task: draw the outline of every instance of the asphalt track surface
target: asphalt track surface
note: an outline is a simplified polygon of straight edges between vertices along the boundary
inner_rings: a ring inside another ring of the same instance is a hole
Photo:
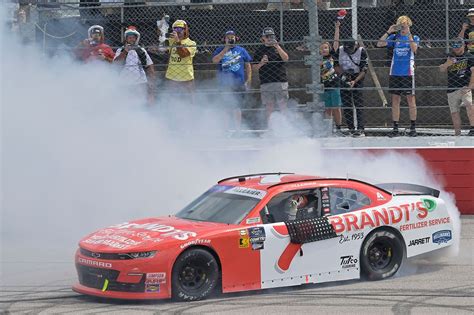
[[[474,216],[463,216],[462,221],[462,230],[459,256],[450,258],[425,258],[406,261],[403,268],[393,279],[373,282],[352,281],[307,285],[303,286],[234,294],[222,294],[207,300],[189,303],[179,303],[167,301],[129,302],[91,298],[74,293],[70,288],[75,279],[74,271],[71,267],[72,263],[58,262],[36,263],[17,263],[15,268],[2,266],[4,271],[9,270],[1,284],[0,299],[0,314],[182,314],[204,313],[215,314],[286,314],[290,313],[351,314],[474,314]],[[35,279],[29,284],[16,284],[11,282],[13,278],[22,279]]]

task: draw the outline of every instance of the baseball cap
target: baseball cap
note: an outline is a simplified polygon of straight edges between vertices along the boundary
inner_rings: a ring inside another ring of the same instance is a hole
[[[458,37],[458,38],[453,39],[450,44],[451,48],[459,48],[463,47],[464,43],[464,40],[463,39]]]
[[[234,35],[235,37],[235,34],[236,36],[235,31],[231,30],[229,30],[225,32],[225,36],[230,35]]]
[[[99,28],[95,28],[91,30],[91,33],[94,34],[101,34],[101,30]]]
[[[467,16],[470,17],[470,16],[474,16],[474,8],[472,8],[468,10],[468,12]]]
[[[173,23],[172,28],[186,28],[186,22],[183,20],[177,20]]]
[[[275,35],[275,33],[273,29],[274,28],[269,27],[265,27],[262,32],[262,36],[273,35]]]

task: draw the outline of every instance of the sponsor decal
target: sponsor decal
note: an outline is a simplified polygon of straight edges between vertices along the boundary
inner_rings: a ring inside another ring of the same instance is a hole
[[[83,257],[78,257],[78,263],[91,266],[102,268],[112,268],[112,263],[99,261],[89,259],[81,258]]]
[[[233,188],[235,186],[227,185],[215,185],[209,189],[208,192],[223,192]]]
[[[164,272],[159,272],[155,273],[147,273],[146,275],[145,284],[153,284],[166,283],[166,273]]]
[[[328,200],[329,198],[329,193],[327,191],[323,191],[325,192],[322,192],[322,200]]]
[[[83,241],[84,243],[97,245],[100,244],[106,245],[110,247],[121,249],[127,248],[131,246],[135,246],[141,244],[141,242],[125,237],[121,235],[109,234],[105,235],[95,234],[89,238]]]
[[[425,205],[426,209],[427,207],[428,212],[431,212],[436,209],[437,205],[436,201],[432,199],[421,199]]]
[[[451,230],[442,230],[432,234],[432,242],[435,243],[439,245],[443,243],[446,243],[452,239],[452,234]]]
[[[172,237],[178,240],[186,240],[191,237],[196,237],[197,233],[189,231],[185,231],[179,230],[174,227],[156,223],[148,223],[142,224],[125,222],[117,225],[112,226],[111,228],[115,228],[120,230],[123,229],[136,229],[147,230],[160,233],[160,237]]]
[[[250,228],[248,229],[248,233],[250,241],[250,243],[255,243],[264,242],[266,238],[266,236],[265,231],[263,227],[253,227],[255,228]]]
[[[428,244],[430,240],[430,236],[422,238],[411,240],[410,241],[408,247],[420,245]]]
[[[253,218],[249,218],[246,220],[246,224],[249,224],[260,223],[260,217],[255,217]]]
[[[450,223],[450,217],[443,217],[445,218],[440,218],[436,219],[426,220],[415,223],[405,224],[400,226],[400,231],[404,231],[422,228],[428,227],[429,226],[433,226],[442,224],[446,224]]]
[[[225,191],[225,193],[240,195],[254,198],[261,199],[266,195],[266,191],[254,189],[243,187],[234,187],[230,189]]]
[[[324,215],[325,214],[329,214],[330,212],[330,208],[328,207],[327,207],[323,208]]]
[[[355,259],[353,255],[347,255],[349,256],[344,256],[340,257],[341,261],[341,263],[340,264],[343,269],[348,268],[355,268],[358,262],[358,260],[356,257]]]
[[[339,244],[342,244],[351,241],[358,240],[362,240],[364,237],[364,232],[358,232],[360,233],[355,233],[351,235],[340,235]]]
[[[381,201],[379,200],[385,200],[385,197],[379,192],[377,192],[376,195],[377,196],[377,200]]]
[[[258,243],[252,243],[252,250],[260,250],[264,249],[264,243],[262,242]]]
[[[241,236],[249,235],[247,233],[247,230],[240,230],[239,233]]]
[[[352,213],[348,213],[330,217],[329,219],[336,233],[355,231],[370,227],[374,228],[383,225],[389,225],[401,223],[402,221],[409,222],[413,214],[417,219],[423,219],[427,217],[428,213],[428,209],[424,205],[422,201],[419,202],[377,209],[372,209],[362,210],[359,215]]]
[[[211,243],[211,240],[207,239],[197,239],[185,243],[181,245],[180,246],[181,249],[185,248],[192,245],[207,245]]]
[[[145,284],[145,292],[150,293],[156,293],[160,292],[160,284],[158,283],[156,284]]]
[[[249,248],[250,241],[248,236],[241,236],[239,240],[239,248]]]

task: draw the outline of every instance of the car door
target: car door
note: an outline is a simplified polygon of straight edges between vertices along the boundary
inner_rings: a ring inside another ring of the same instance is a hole
[[[278,287],[309,283],[350,279],[359,277],[358,270],[346,269],[341,268],[341,257],[345,257],[345,253],[339,245],[339,238],[334,232],[325,215],[325,211],[329,212],[330,202],[327,188],[313,188],[309,189],[283,192],[273,197],[261,211],[263,226],[259,227],[264,234],[264,243],[260,245],[261,273],[262,288]],[[300,200],[300,196],[306,197],[307,205],[313,209],[303,208],[298,210],[306,210],[294,217],[288,218],[292,213],[291,205],[295,199]],[[304,238],[315,237],[306,243],[307,239],[298,239],[298,235]]]

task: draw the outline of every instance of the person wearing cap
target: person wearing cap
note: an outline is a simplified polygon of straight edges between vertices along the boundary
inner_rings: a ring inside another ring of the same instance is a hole
[[[217,78],[221,88],[228,91],[235,92],[226,103],[231,105],[233,109],[235,128],[238,131],[241,125],[241,108],[245,99],[245,91],[250,87],[251,83],[252,72],[250,63],[252,59],[246,49],[236,44],[237,40],[236,34],[233,30],[229,30],[225,34],[224,40],[225,44],[223,46],[217,47],[213,54],[212,62],[219,65],[219,70],[217,74]]]
[[[139,46],[140,34],[135,27],[131,26],[125,30],[124,34],[125,44],[117,50],[115,55],[114,62],[124,66],[120,74],[126,84],[135,88],[138,86],[147,96],[149,106],[153,103],[155,98],[154,93],[155,73],[152,60],[147,52],[143,47]]]
[[[365,136],[364,127],[363,98],[361,89],[363,86],[365,75],[368,68],[368,57],[365,48],[358,45],[354,39],[350,38],[346,40],[340,45],[339,41],[340,33],[340,27],[341,23],[338,19],[335,23],[335,35],[333,45],[333,56],[338,62],[338,66],[336,70],[343,81],[342,86],[341,94],[343,110],[343,115],[349,130],[350,134],[356,137]],[[354,118],[356,119],[357,126],[357,130],[355,130]],[[356,111],[356,116],[354,117],[354,111]]]
[[[389,81],[389,90],[391,95],[392,105],[392,110],[393,130],[389,133],[388,137],[397,137],[401,134],[399,132],[400,104],[402,95],[406,95],[409,108],[410,125],[410,129],[408,136],[417,137],[416,127],[417,111],[415,93],[415,57],[420,41],[419,37],[411,33],[410,29],[413,24],[411,20],[408,16],[400,16],[397,20],[395,25],[390,26],[387,32],[381,37],[377,43],[377,47],[387,47],[392,53]]]
[[[468,49],[471,53],[474,53],[474,8],[468,9],[468,13],[464,22],[463,22],[461,30],[458,36],[459,37],[464,39],[466,43],[466,45]]]
[[[79,43],[75,50],[75,54],[78,59],[84,62],[89,62],[94,60],[105,61],[111,63],[114,58],[114,53],[112,49],[109,45],[105,44],[105,40],[104,31],[103,27],[99,25],[92,25],[88,30],[88,38]]]
[[[289,97],[288,90],[288,83],[286,71],[286,63],[289,59],[288,55],[278,42],[274,31],[270,26],[263,29],[261,40],[263,44],[256,51],[254,55],[254,63],[252,66],[253,70],[258,71],[260,80],[261,100],[266,109],[266,114],[267,122],[276,105],[278,105],[280,111],[286,111]]]
[[[176,20],[172,25],[172,30],[171,37],[168,39],[169,43],[168,52],[169,50],[169,57],[168,66],[165,77],[168,79],[168,86],[176,89],[183,90],[189,93],[193,93],[194,89],[194,74],[193,61],[196,51],[196,43],[189,38],[189,25],[183,20]],[[191,96],[191,102],[193,97]]]
[[[446,62],[439,66],[439,70],[442,72],[447,72],[448,78],[448,84],[447,97],[456,137],[457,136],[461,135],[461,127],[460,108],[465,105],[470,125],[469,136],[474,136],[474,107],[472,101],[472,90],[474,87],[474,55],[465,49],[465,46],[463,38],[456,38],[451,43],[452,52],[448,55]]]

